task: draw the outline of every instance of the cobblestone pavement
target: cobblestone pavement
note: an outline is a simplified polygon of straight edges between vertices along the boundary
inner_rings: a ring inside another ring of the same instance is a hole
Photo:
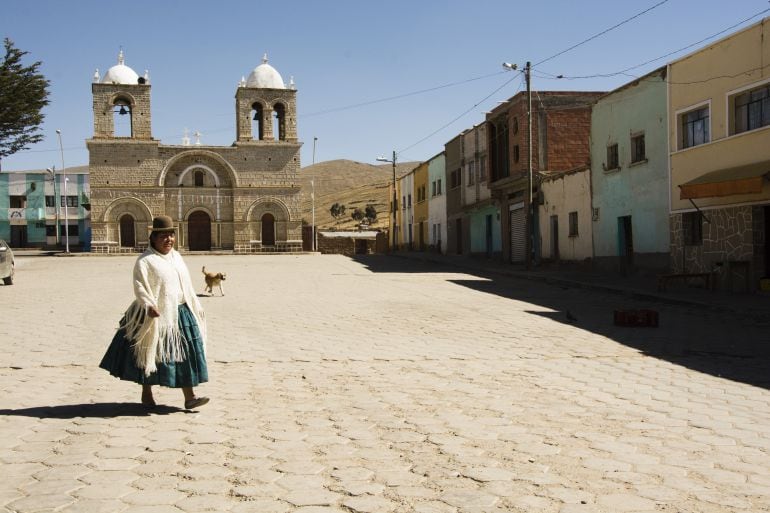
[[[166,513],[210,511],[274,513],[371,512],[472,513],[507,511],[568,513],[599,512],[770,512],[770,365],[764,360],[693,351],[693,339],[714,350],[742,340],[768,338],[768,327],[672,305],[653,305],[661,314],[660,329],[612,327],[612,308],[650,306],[592,292],[504,278],[492,281],[383,256],[356,261],[340,256],[189,256],[185,259],[203,291],[200,267],[227,273],[224,297],[202,297],[209,324],[210,382],[196,389],[213,401],[196,412],[184,412],[181,391],[156,389],[156,399],[164,405],[150,412],[139,406],[139,386],[114,379],[96,367],[131,296],[130,275],[134,257],[19,258],[16,285],[0,287],[0,476],[0,511],[36,511]]]

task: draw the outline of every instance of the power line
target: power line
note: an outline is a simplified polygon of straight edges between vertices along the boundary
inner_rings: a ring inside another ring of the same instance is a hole
[[[598,78],[607,78],[619,75],[634,76],[627,73],[627,72],[644,66],[704,43],[729,31],[745,23],[770,11],[770,8],[761,11],[730,26],[720,31],[693,43],[631,67],[616,72],[577,76],[570,76],[556,75],[540,70],[540,73],[550,76],[538,78],[553,79],[564,79],[568,80]]]
[[[514,77],[504,83],[471,107],[464,111],[459,115],[447,123],[443,125],[426,136],[412,144],[396,152],[398,155],[414,147],[428,139],[445,128],[451,125],[481,104],[503,88],[517,78],[520,78],[521,74]]]
[[[590,37],[535,64],[534,66],[538,65],[553,59],[609,32],[647,13],[668,2],[668,0],[662,0],[656,4],[620,22],[613,26]],[[397,153],[403,152],[421,143],[458,120],[513,80],[513,78],[505,83],[482,100],[474,105],[446,124],[432,132],[430,134],[398,152]]]
[[[61,150],[58,148],[53,148],[55,149],[37,150],[24,150],[23,149],[23,153],[34,153],[53,152],[57,152]],[[63,149],[65,150],[78,150],[85,149],[85,147],[83,146],[79,146],[75,147],[67,147]]]
[[[401,94],[393,96],[375,99],[339,107],[335,107],[323,110],[297,116],[297,120],[303,120],[310,117],[352,109],[395,100],[427,93],[488,78],[506,73],[505,70],[476,77],[461,80],[424,89]],[[233,126],[207,130],[205,134],[213,134],[233,130]],[[161,136],[161,138],[171,138],[165,137]]]
[[[537,66],[543,63],[553,59],[605,34],[647,13],[668,2],[668,0],[662,0],[656,4],[620,22],[615,25],[596,34],[572,46],[553,55],[534,64],[533,67]]]
[[[729,78],[736,78],[742,75],[748,75],[754,72],[763,70],[770,67],[770,63],[760,66],[741,71],[730,75],[725,74],[719,75],[715,75],[702,79],[689,81],[677,82],[673,81],[668,77],[660,81],[673,85],[689,85],[706,83],[715,80]],[[629,74],[624,74],[634,79],[644,81],[653,81],[655,80]]]
[[[502,71],[481,76],[429,88],[402,94],[353,104],[345,106],[328,109],[298,116],[298,118],[302,119],[319,115],[351,109],[394,100],[426,93],[483,79],[506,73]]]

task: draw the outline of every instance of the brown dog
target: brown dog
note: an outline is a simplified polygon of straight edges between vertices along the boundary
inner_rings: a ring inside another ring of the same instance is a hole
[[[205,265],[202,269],[203,275],[204,273],[206,287],[204,289],[204,293],[207,292],[213,296],[213,287],[218,286],[221,295],[224,296],[222,285],[222,281],[226,279],[226,273],[218,273],[206,272]]]

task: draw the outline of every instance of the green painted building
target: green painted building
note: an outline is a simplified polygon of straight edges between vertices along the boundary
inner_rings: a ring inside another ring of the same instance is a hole
[[[44,170],[9,172],[0,172],[0,238],[4,239],[14,248],[34,247],[47,248],[59,246],[64,247],[68,239],[71,250],[80,251],[90,249],[90,198],[88,166],[68,168],[66,174]]]
[[[591,161],[592,207],[594,262],[600,268],[626,273],[636,270],[663,271],[669,267],[669,208],[666,68],[662,67],[599,98],[593,108],[591,123]]]

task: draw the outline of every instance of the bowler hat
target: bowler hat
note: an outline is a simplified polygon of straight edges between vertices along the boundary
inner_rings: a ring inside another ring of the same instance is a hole
[[[162,232],[173,232],[176,230],[172,219],[170,216],[160,215],[153,218],[153,222],[152,226],[151,233]]]

